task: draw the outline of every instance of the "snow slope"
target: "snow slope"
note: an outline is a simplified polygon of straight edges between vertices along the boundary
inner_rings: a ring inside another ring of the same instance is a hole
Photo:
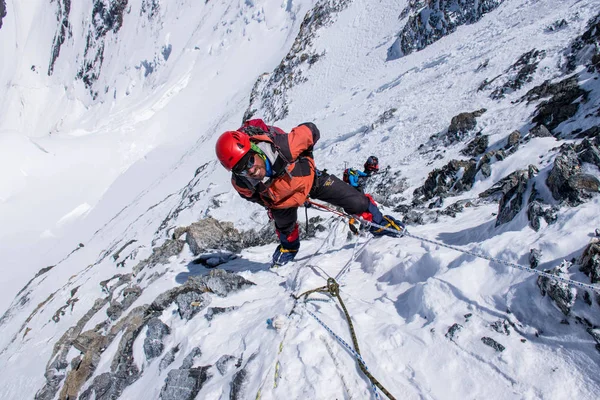
[[[0,76],[7,90],[0,99],[0,147],[3,170],[0,197],[2,257],[5,262],[0,302],[6,312],[0,321],[0,398],[33,398],[45,386],[55,344],[99,299],[109,297],[98,284],[119,274],[129,274],[178,228],[208,216],[235,223],[236,229],[260,228],[269,222],[264,209],[244,201],[231,190],[228,175],[214,159],[213,145],[221,131],[238,127],[259,74],[272,71],[287,53],[306,14],[317,1],[249,1],[160,3],[160,17],[151,21],[138,11],[146,1],[129,1],[121,30],[110,37],[99,85],[111,88],[94,101],[81,81],[72,81],[82,57],[91,4],[73,3],[69,21],[74,34],[62,47],[52,77],[29,66],[47,64],[56,3],[9,3],[0,33],[3,53],[12,55],[2,66]],[[600,354],[590,330],[598,326],[598,301],[586,304],[580,289],[571,315],[566,317],[548,297],[541,296],[535,275],[410,237],[370,239],[368,234],[349,238],[346,222],[313,208],[308,217],[321,216],[328,229],[303,242],[297,262],[274,271],[268,268],[274,244],[243,249],[239,258],[221,266],[257,284],[224,297],[212,296],[210,307],[236,307],[208,321],[205,310],[189,321],[182,320],[173,306],[159,316],[172,332],[164,338],[165,350],[180,348],[171,366],[160,371],[158,359],[148,360],[143,352],[144,330],[132,345],[133,361],[142,374],[121,392],[122,399],[159,398],[168,374],[198,345],[202,353],[193,359],[193,367],[208,366],[209,377],[195,399],[254,398],[259,390],[262,399],[352,399],[374,397],[371,385],[357,366],[352,355],[312,314],[348,343],[352,343],[342,309],[333,301],[297,303],[289,296],[324,285],[326,278],[350,267],[340,279],[342,298],[352,318],[363,358],[371,373],[397,398],[454,399],[596,399],[600,386],[597,370]],[[529,131],[536,103],[513,102],[544,81],[565,76],[560,66],[564,50],[600,10],[595,1],[509,0],[475,24],[460,26],[456,32],[408,56],[386,62],[386,53],[405,21],[398,17],[409,1],[355,0],[318,31],[311,49],[324,55],[303,73],[306,81],[289,89],[288,115],[276,124],[287,131],[303,121],[315,122],[323,134],[314,154],[319,167],[340,174],[346,165],[359,167],[371,153],[406,181],[405,204],[431,171],[460,156],[464,143],[446,147],[440,159],[417,150],[432,136],[446,129],[455,114],[486,108],[476,125],[498,148],[514,130]],[[411,234],[528,267],[530,248],[542,250],[541,270],[579,256],[600,224],[599,195],[577,207],[561,206],[556,223],[532,230],[523,211],[509,223],[495,227],[497,203],[482,203],[425,225],[408,226]],[[561,143],[551,136],[525,142],[514,155],[493,164],[490,178],[480,177],[472,189],[444,202],[473,199],[509,173],[535,163],[541,184]],[[130,308],[152,303],[159,294],[183,284],[188,276],[206,274],[186,245],[181,252],[124,285],[144,289]],[[524,53],[536,48],[547,51],[531,81],[502,100],[492,100],[479,84],[505,72]],[[120,335],[105,350],[80,394],[101,374],[109,371]],[[173,46],[169,57],[147,77],[141,63],[158,55],[166,44]],[[84,332],[107,320],[107,303],[85,323]],[[569,121],[570,130],[598,125],[598,117]],[[214,366],[224,354],[240,361],[223,373]],[[285,325],[278,331],[265,322],[276,315]],[[489,337],[506,348],[499,352],[481,341]],[[564,18],[569,25],[550,33],[546,28]],[[588,283],[586,275],[572,269],[570,279]],[[381,114],[395,108],[392,118],[378,123]],[[83,352],[73,347],[67,357],[68,363]],[[386,213],[402,218],[392,207],[384,207]],[[55,267],[28,281],[47,265]],[[598,108],[598,97],[592,97],[590,108]]]

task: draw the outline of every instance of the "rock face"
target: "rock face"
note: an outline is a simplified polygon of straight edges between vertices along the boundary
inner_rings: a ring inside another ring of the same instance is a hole
[[[297,36],[291,49],[274,71],[269,74],[264,74],[256,81],[250,96],[250,104],[243,117],[244,121],[251,118],[259,108],[264,120],[270,122],[284,119],[288,113],[287,92],[296,85],[305,81],[303,72],[323,57],[325,53],[317,53],[313,48],[313,41],[319,29],[329,25],[334,21],[336,14],[343,10],[350,4],[352,0],[321,0],[305,16]]]
[[[136,265],[133,269],[134,276],[136,275],[144,269],[147,268],[152,268],[157,265],[162,264],[168,263],[168,259],[173,256],[179,254],[183,249],[185,242],[180,240],[167,240],[164,244],[159,247],[153,249],[153,253],[149,258],[142,261]]]
[[[524,54],[502,74],[491,79],[485,79],[479,86],[478,91],[484,90],[489,88],[493,88],[490,95],[491,99],[498,100],[503,98],[508,94],[520,89],[526,84],[533,80],[533,75],[537,69],[539,62],[545,57],[546,53],[544,50],[539,51],[533,48],[532,50]]]
[[[144,342],[143,348],[147,359],[150,360],[157,357],[161,355],[164,348],[163,338],[170,333],[169,327],[162,322],[159,318],[153,318],[147,323],[148,328]]]
[[[558,307],[565,315],[569,315],[571,309],[575,303],[577,291],[576,289],[560,281],[551,279],[544,276],[539,276],[537,280],[537,284],[540,289],[542,296],[548,295],[555,302]],[[563,263],[553,269],[548,271],[550,274],[557,275],[567,274],[571,263],[567,261],[563,261]]]
[[[580,270],[590,277],[592,283],[600,282],[600,243],[596,240],[587,245],[587,246],[584,250],[580,260],[581,265]]]
[[[388,50],[387,55],[387,62],[420,50],[443,37],[451,34],[461,25],[477,23],[485,14],[497,8],[504,0],[441,0],[413,1],[409,2],[409,9],[404,10],[402,15],[412,14],[396,40]]]
[[[446,197],[450,195],[458,194],[471,188],[473,184],[476,171],[476,162],[472,160],[451,160],[448,164],[440,169],[436,169],[430,173],[423,186],[416,189],[413,194],[414,199],[412,204],[420,204],[437,196]]]
[[[585,139],[578,145],[568,144],[563,144],[551,170],[546,180],[547,185],[556,200],[563,201],[572,206],[578,205],[591,197],[593,193],[597,193],[600,189],[600,181],[594,176],[581,171],[582,163],[588,162],[593,164],[600,168],[600,152],[598,146],[600,139],[597,137],[592,141]]]
[[[472,141],[468,143],[465,149],[461,150],[461,154],[467,156],[475,157],[485,153],[489,143],[489,135],[477,135]]]
[[[503,180],[502,189],[503,194],[500,200],[498,215],[496,221],[496,226],[509,222],[520,212],[523,206],[525,193],[528,187],[528,182],[538,172],[536,167],[530,165],[528,170],[517,171],[511,174]]]
[[[52,357],[46,371],[46,384],[35,396],[36,400],[49,400],[54,398],[60,389],[59,398],[70,398],[91,399],[113,400],[119,398],[125,388],[137,380],[141,373],[133,356],[133,344],[146,326],[148,327],[143,349],[149,360],[161,355],[164,347],[162,340],[169,333],[169,329],[158,318],[166,308],[178,300],[188,303],[186,295],[201,299],[211,293],[222,296],[255,284],[237,275],[221,270],[213,270],[208,275],[192,277],[184,284],[159,295],[151,304],[137,307],[113,324],[108,319],[86,332],[81,332],[83,328],[92,317],[107,304],[117,285],[109,287],[108,283],[118,277],[118,282],[130,282],[122,276],[116,276],[102,283],[109,293],[107,298],[97,300],[93,307],[78,323],[76,327],[71,327],[55,345]],[[172,382],[179,382],[165,391],[165,396],[183,381],[187,382],[191,396],[207,378],[206,371],[208,367],[192,368],[193,358],[186,371],[172,374]],[[103,351],[120,335],[121,338],[113,358],[110,362],[110,371],[97,376],[84,392],[79,393],[86,383],[94,374],[101,360]],[[160,366],[164,370],[174,359],[179,347],[170,350],[161,361]],[[73,347],[83,353],[71,362],[77,365],[76,369],[67,370],[69,363],[67,358]],[[192,317],[194,311],[183,311],[189,312]]]
[[[487,337],[482,337],[481,339],[483,343],[491,347],[496,350],[496,351],[501,352],[505,350],[505,347],[491,338]]]
[[[5,0],[0,0],[0,30],[2,27],[2,22],[3,18],[7,15],[6,9],[6,5]]]
[[[552,96],[549,100],[544,101],[539,104],[536,109],[536,113],[532,120],[539,125],[542,124],[551,132],[563,122],[573,117],[577,112],[579,108],[579,102],[586,102],[588,98],[589,93],[579,87],[577,76],[572,76],[556,83],[550,83],[550,81],[546,81],[542,84],[528,91],[520,100],[530,102]],[[558,132],[553,135],[557,136]]]
[[[600,38],[600,13],[588,22],[587,30],[579,37],[575,39],[565,53],[566,62],[565,67],[566,72],[570,73],[579,65],[586,65],[588,68],[588,72],[600,71],[600,59],[598,45]]]
[[[221,222],[211,217],[208,217],[190,225],[187,230],[186,241],[194,255],[197,255],[208,250],[222,249],[234,252],[239,252],[242,248],[242,235],[234,227],[233,223],[229,222]]]
[[[472,112],[464,112],[457,115],[452,118],[447,131],[438,133],[430,138],[430,142],[436,143],[437,142],[443,146],[447,146],[462,140],[472,131],[477,127],[477,121],[476,119],[485,113],[487,109],[480,109]]]

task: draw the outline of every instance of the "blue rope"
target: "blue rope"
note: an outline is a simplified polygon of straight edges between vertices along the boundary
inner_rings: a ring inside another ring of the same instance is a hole
[[[337,340],[364,366],[367,371],[368,367],[363,359],[351,346],[332,330],[314,314],[309,310],[305,306],[305,310],[321,325]],[[371,383],[371,384],[375,398],[379,399],[380,397],[377,391],[375,384]]]

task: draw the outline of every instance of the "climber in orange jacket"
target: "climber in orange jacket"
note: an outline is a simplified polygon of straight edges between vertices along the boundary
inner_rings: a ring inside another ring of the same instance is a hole
[[[303,205],[310,198],[322,200],[343,208],[347,213],[359,216],[378,225],[402,231],[404,225],[390,216],[383,216],[371,198],[357,191],[335,176],[317,170],[313,156],[313,148],[321,136],[315,124],[309,122],[301,124],[287,133],[279,128],[267,125],[260,119],[246,121],[237,131],[227,131],[220,136],[216,144],[216,153],[219,160],[226,169],[232,172],[232,185],[242,197],[249,201],[255,202],[267,208],[275,221],[276,230],[280,243],[273,255],[273,265],[282,265],[294,259],[300,246],[297,208]],[[396,235],[389,231],[373,226],[370,231],[375,235]]]

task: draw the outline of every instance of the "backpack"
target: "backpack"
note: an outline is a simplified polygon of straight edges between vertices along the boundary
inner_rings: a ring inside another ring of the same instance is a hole
[[[349,183],[349,170],[348,168],[343,171],[343,180],[345,183]]]

